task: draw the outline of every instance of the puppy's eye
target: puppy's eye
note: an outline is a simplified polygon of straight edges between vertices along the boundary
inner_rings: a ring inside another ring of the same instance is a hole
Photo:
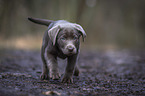
[[[62,40],[66,40],[63,36],[61,39]]]
[[[78,38],[76,37],[72,38],[75,40]]]

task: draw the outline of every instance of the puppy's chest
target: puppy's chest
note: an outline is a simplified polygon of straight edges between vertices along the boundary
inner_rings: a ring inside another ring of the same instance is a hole
[[[64,59],[68,57],[61,52],[58,52],[57,55],[57,57]]]
[[[47,49],[50,50],[46,52],[53,54],[54,56],[55,54],[55,56],[60,58],[63,59],[67,58],[67,56],[61,52],[58,48],[54,47],[50,48],[52,49]]]

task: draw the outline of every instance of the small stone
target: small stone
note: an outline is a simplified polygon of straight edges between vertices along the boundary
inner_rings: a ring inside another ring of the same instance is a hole
[[[48,92],[43,92],[44,95],[56,95],[60,96],[62,94],[56,91],[46,91]]]
[[[89,88],[84,88],[81,90],[85,91],[89,91],[93,89]]]
[[[81,90],[85,91],[88,89],[84,88]]]
[[[15,87],[15,90],[19,90],[19,88]]]

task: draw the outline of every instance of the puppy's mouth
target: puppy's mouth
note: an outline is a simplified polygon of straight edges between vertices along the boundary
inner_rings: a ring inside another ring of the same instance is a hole
[[[76,54],[76,52],[72,51],[74,52],[70,52],[66,50],[62,50],[63,54],[68,55],[66,56],[71,56]]]
[[[64,54],[68,56],[71,56],[76,54],[77,52],[76,47],[73,45],[74,46],[70,45],[65,46],[67,47],[61,49],[63,53]]]
[[[75,54],[73,53],[69,53],[65,55],[71,56]]]
[[[65,55],[70,56],[77,54],[74,52],[64,52]]]

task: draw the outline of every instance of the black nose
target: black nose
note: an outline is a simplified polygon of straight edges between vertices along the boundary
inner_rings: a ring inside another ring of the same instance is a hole
[[[67,48],[69,52],[71,52],[75,49],[73,47],[69,46]]]

